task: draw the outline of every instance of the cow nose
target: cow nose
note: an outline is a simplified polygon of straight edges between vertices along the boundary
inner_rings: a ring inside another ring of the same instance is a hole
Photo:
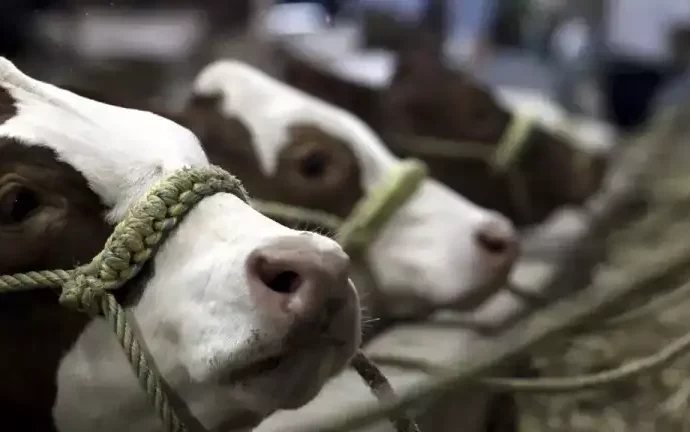
[[[281,237],[257,248],[250,254],[247,264],[247,273],[250,289],[261,307],[274,316],[283,317],[287,316],[297,318],[301,321],[332,320],[335,314],[348,304],[354,294],[348,279],[350,259],[336,243],[329,239],[311,234],[306,233],[300,235]]]
[[[485,222],[479,227],[475,233],[475,241],[480,253],[482,265],[488,268],[491,273],[500,275],[505,278],[513,267],[519,255],[519,241],[518,236],[512,223],[507,219],[502,216],[499,215]]]

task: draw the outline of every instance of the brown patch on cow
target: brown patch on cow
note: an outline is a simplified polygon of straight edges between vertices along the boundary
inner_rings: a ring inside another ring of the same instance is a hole
[[[305,123],[292,125],[289,131],[289,141],[279,154],[279,161],[275,176],[276,185],[281,201],[300,206],[325,210],[330,213],[343,217],[347,216],[363,194],[359,162],[346,142],[325,132],[316,125]]]
[[[17,109],[14,104],[14,100],[7,90],[1,87],[0,88],[0,125],[16,115]]]
[[[99,198],[89,188],[83,176],[67,164],[58,161],[54,152],[48,148],[35,146],[28,147],[12,139],[0,138],[0,246],[0,274],[7,274],[48,269],[69,269],[92,258],[101,248],[111,229],[103,220],[104,208]],[[6,371],[0,381],[0,413],[5,421],[15,421],[28,430],[55,430],[52,421],[52,408],[56,392],[56,372],[60,359],[74,342],[89,319],[85,314],[70,311],[59,305],[56,293],[49,290],[37,290],[27,292],[0,294],[0,343],[5,349],[6,355],[0,356],[0,370]]]
[[[317,125],[305,123],[293,124],[288,131],[288,141],[280,151],[275,172],[268,175],[263,173],[254,147],[252,134],[240,119],[223,114],[220,109],[220,96],[195,96],[190,102],[182,115],[168,117],[189,128],[198,136],[211,162],[220,166],[241,178],[250,193],[256,198],[325,211],[342,217],[347,216],[363,193],[359,164],[348,143],[322,130]]]
[[[253,137],[248,128],[236,117],[223,116],[220,110],[221,97],[216,95],[210,96],[202,96],[196,95],[190,100],[182,113],[175,114],[157,111],[157,113],[169,118],[177,123],[190,129],[199,139],[211,163],[218,165],[240,178],[253,196],[266,196],[271,194],[272,188],[270,181],[261,171],[258,159],[252,143]]]

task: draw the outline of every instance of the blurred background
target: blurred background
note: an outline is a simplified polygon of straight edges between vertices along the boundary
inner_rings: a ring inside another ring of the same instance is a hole
[[[312,1],[284,0],[276,3],[319,6],[315,8],[283,8],[281,13],[254,13],[261,9],[270,9],[274,1],[224,0],[3,0],[0,4],[0,54],[11,58],[41,78],[60,81],[67,74],[95,80],[108,80],[114,75],[120,77],[110,84],[124,87],[121,91],[178,100],[180,83],[186,82],[208,61],[221,56],[241,57],[270,69],[271,57],[246,40],[266,38],[266,32],[284,37],[325,27],[362,26],[374,12],[386,12],[405,22],[419,21],[421,10],[434,3],[437,17],[429,20],[444,40],[445,52],[451,60],[468,65],[479,78],[492,85],[508,86],[540,92],[556,99],[570,111],[611,119],[623,126],[635,121],[635,114],[615,112],[616,103],[606,99],[622,99],[610,81],[618,81],[619,93],[628,94],[617,105],[641,105],[631,99],[663,99],[662,89],[675,88],[667,94],[679,95],[683,87],[681,60],[686,35],[676,34],[675,58],[654,45],[655,35],[671,25],[663,14],[683,14],[690,3],[686,0],[478,0],[326,0]],[[640,39],[641,43],[617,44],[615,38]]]

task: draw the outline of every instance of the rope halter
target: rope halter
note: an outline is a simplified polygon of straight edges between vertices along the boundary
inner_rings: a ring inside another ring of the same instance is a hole
[[[361,258],[391,219],[413,196],[427,176],[427,168],[423,162],[411,158],[398,163],[381,183],[375,186],[364,196],[357,203],[347,218],[343,219],[321,211],[297,207],[281,203],[252,200],[253,206],[269,217],[311,223],[337,232],[336,239],[344,250],[349,254]]]
[[[193,207],[204,199],[218,193],[231,193],[245,202],[249,201],[241,181],[215,165],[201,168],[183,168],[152,187],[146,195],[137,202],[122,221],[118,223],[107,240],[103,250],[89,263],[72,270],[47,270],[0,276],[0,293],[24,291],[40,288],[51,288],[60,291],[60,305],[94,315],[101,315],[108,321],[126,355],[139,382],[168,432],[184,432],[189,431],[171,405],[169,391],[154,362],[135,332],[136,324],[133,318],[127,314],[111,292],[120,288],[133,279],[156,253],[170,233]],[[417,431],[415,423],[395,416],[394,420],[400,426],[399,431]],[[385,380],[377,385],[393,394],[389,384]],[[360,363],[369,361],[359,352],[357,358]]]
[[[493,174],[507,177],[510,192],[510,196],[515,206],[525,218],[529,218],[531,214],[531,209],[528,189],[524,174],[516,167],[524,155],[529,149],[532,143],[531,139],[535,124],[534,119],[530,116],[522,114],[514,114],[494,149],[485,143],[467,141],[461,142],[435,137],[394,133],[385,135],[388,145],[404,154],[416,155],[453,160],[463,159],[481,161],[488,165]]]
[[[534,133],[537,122],[533,116],[518,112],[513,115],[494,148],[485,143],[467,141],[461,142],[428,136],[408,135],[394,133],[388,135],[387,141],[390,147],[406,154],[453,160],[463,159],[481,161],[489,166],[491,173],[506,178],[512,203],[525,220],[530,220],[533,212],[529,188],[525,174],[520,168],[520,163],[528,151],[535,144]],[[585,172],[591,168],[592,160],[585,151],[580,151],[573,162],[576,172]],[[567,126],[561,130],[554,132],[567,137]]]

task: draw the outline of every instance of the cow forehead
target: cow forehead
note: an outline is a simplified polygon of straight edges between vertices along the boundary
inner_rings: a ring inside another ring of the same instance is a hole
[[[208,162],[198,140],[192,132],[177,124],[153,113],[113,106],[82,97],[68,91],[27,76],[6,59],[0,57],[0,90],[8,94],[14,106],[14,114],[0,125],[0,137],[14,138],[28,146],[39,145],[52,148],[61,160],[69,164],[83,175],[90,186],[115,213],[124,213],[127,207],[165,173],[186,165],[204,165]],[[122,215],[113,214],[116,219]]]
[[[194,93],[201,95],[217,95],[221,97],[223,115],[239,117],[252,132],[255,150],[264,174],[271,175],[276,169],[280,151],[289,141],[289,130],[292,125],[301,124],[309,124],[347,143],[360,164],[363,184],[367,187],[377,183],[396,162],[396,158],[387,149],[376,134],[362,121],[350,113],[316,98],[273,78],[261,71],[246,64],[232,60],[222,60],[211,64],[201,71],[194,83]]]

